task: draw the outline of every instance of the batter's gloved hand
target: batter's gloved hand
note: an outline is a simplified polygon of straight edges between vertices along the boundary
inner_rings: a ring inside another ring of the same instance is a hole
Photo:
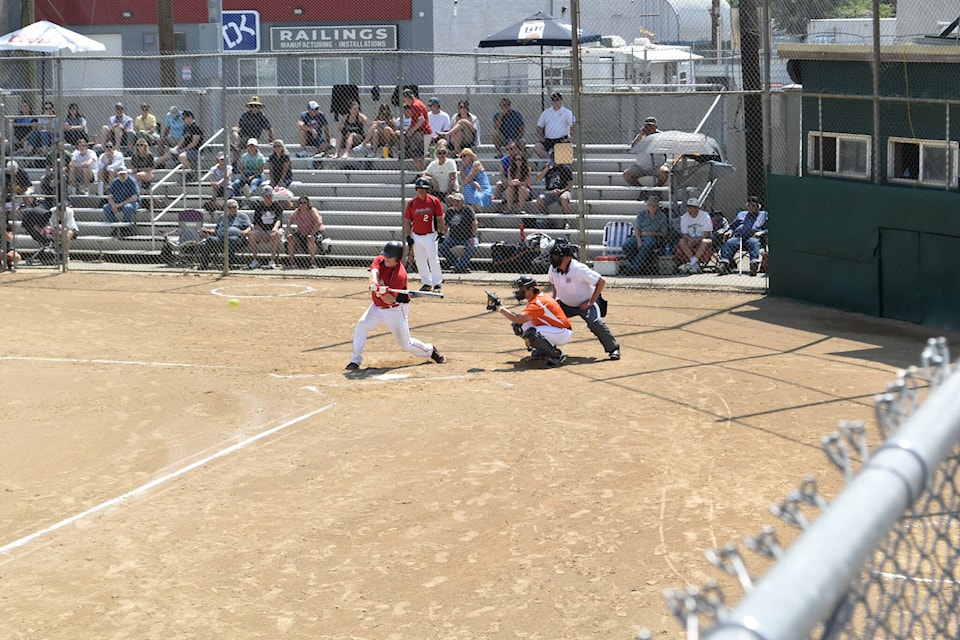
[[[439,233],[437,235],[437,242],[442,244],[445,238],[443,234]]]
[[[487,298],[486,310],[491,311],[498,311],[502,304],[500,297],[496,294],[489,291],[485,291]]]
[[[406,238],[406,242],[408,246],[409,247],[413,247],[414,243],[412,236],[408,235]]]

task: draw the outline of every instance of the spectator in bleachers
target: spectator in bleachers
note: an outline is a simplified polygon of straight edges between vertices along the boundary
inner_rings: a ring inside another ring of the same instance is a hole
[[[519,111],[512,109],[511,102],[508,98],[502,98],[500,102],[500,109],[493,117],[493,141],[496,151],[496,157],[501,158],[503,154],[503,147],[512,142],[522,141],[525,131],[525,125],[523,117]]]
[[[11,213],[12,207],[8,209],[8,214],[6,217],[6,230],[5,228],[7,246],[6,261],[7,270],[11,272],[16,272],[19,263],[21,259],[20,255],[13,247],[13,222]],[[8,202],[7,205],[12,204]]]
[[[266,157],[259,151],[258,142],[255,138],[250,138],[247,142],[247,151],[242,154],[238,160],[237,171],[238,176],[232,184],[232,191],[235,196],[241,193],[248,195],[255,194],[264,178],[263,174],[266,163]]]
[[[20,102],[20,109],[19,113],[13,120],[12,126],[13,130],[13,143],[11,152],[15,153],[26,145],[28,138],[32,132],[37,119],[32,113],[33,110],[31,105],[26,99]]]
[[[431,184],[430,193],[444,202],[447,196],[460,190],[459,179],[459,173],[456,161],[449,157],[449,151],[445,140],[440,139],[437,144],[436,158],[429,163],[422,175],[428,179]]]
[[[746,209],[739,212],[724,234],[726,239],[721,249],[721,258],[718,269],[718,275],[725,275],[731,271],[731,261],[736,251],[746,248],[749,258],[749,276],[756,276],[760,267],[761,259],[760,254],[761,242],[767,234],[766,224],[768,215],[766,211],[762,210],[759,198],[751,195],[746,202]]]
[[[154,178],[154,171],[155,159],[151,152],[147,141],[143,139],[138,139],[134,146],[134,152],[130,159],[131,165],[134,175],[140,186],[142,191],[148,191]]]
[[[713,221],[708,212],[701,211],[698,198],[688,198],[687,203],[687,212],[680,217],[680,228],[681,236],[678,242],[678,250],[681,258],[687,262],[679,267],[682,274],[693,274],[701,272],[701,264],[707,260],[712,247]]]
[[[264,113],[265,107],[256,94],[246,105],[248,109],[239,117],[238,126],[231,128],[231,143],[234,165],[238,165],[238,159],[241,153],[241,140],[260,139],[264,130],[268,132],[268,141],[272,143],[274,139],[274,131],[270,122]]]
[[[450,130],[441,131],[439,135],[447,140],[452,151],[458,153],[464,149],[479,143],[479,122],[476,116],[469,111],[469,101],[463,99],[458,102],[458,112],[452,117]]]
[[[33,131],[30,133],[24,146],[24,153],[27,155],[32,155],[36,152],[45,153],[51,144],[53,139],[52,131],[55,126],[55,115],[54,106],[52,102],[46,101],[43,106],[43,113],[36,120]]]
[[[171,147],[164,155],[157,159],[156,168],[163,168],[168,161],[175,157],[188,171],[196,167],[199,159],[199,148],[203,140],[203,132],[196,123],[192,111],[186,110],[181,113],[184,123],[183,135],[175,146]]]
[[[268,159],[269,166],[270,184],[277,186],[289,187],[293,180],[291,165],[291,159],[285,148],[284,141],[278,138],[273,141],[273,150]]]
[[[433,142],[437,142],[439,138],[439,132],[449,130],[451,126],[450,116],[445,111],[441,110],[441,103],[438,97],[434,96],[429,99],[428,104],[429,111],[428,116],[431,129]]]
[[[136,138],[133,127],[133,118],[126,114],[124,106],[122,102],[115,103],[115,113],[108,118],[108,123],[101,128],[100,142],[105,145],[108,141],[112,141],[118,149],[122,149],[125,145],[131,148]]]
[[[475,211],[481,212],[489,207],[492,199],[493,191],[484,167],[473,150],[465,147],[458,155],[462,161],[460,181],[465,202],[473,207]]]
[[[415,169],[422,173],[426,167],[424,156],[424,136],[432,133],[430,126],[427,107],[414,94],[412,90],[405,89],[403,93],[404,106],[402,114],[406,157],[411,160]]]
[[[104,143],[104,151],[98,159],[98,180],[105,185],[110,185],[117,176],[118,170],[125,164],[123,155],[116,149],[113,141],[108,141]]]
[[[12,194],[13,196],[30,195],[33,191],[32,182],[26,171],[14,160],[8,160],[5,165],[4,184],[5,193]]]
[[[509,182],[509,172],[510,162],[516,150],[516,143],[509,143],[505,145],[505,153],[499,160],[499,178],[494,187],[493,196],[493,200],[498,201],[502,199],[504,194],[504,188]]]
[[[297,207],[287,221],[287,248],[290,260],[289,267],[294,268],[298,265],[296,257],[298,250],[307,252],[310,257],[310,267],[320,266],[317,260],[318,251],[322,246],[325,230],[322,218],[317,209],[311,205],[309,198],[305,196],[299,196]]]
[[[126,230],[122,231],[118,228],[113,228],[113,235],[120,237],[132,233],[135,213],[140,206],[140,190],[136,180],[129,175],[129,170],[124,166],[120,166],[117,172],[117,177],[111,182],[107,195],[107,202],[103,207],[104,214],[107,222],[113,224],[117,223],[117,213],[122,213],[123,222],[129,225]]]
[[[266,266],[267,269],[275,269],[278,257],[279,249],[283,239],[283,222],[284,206],[280,202],[275,200],[273,189],[270,185],[263,185],[260,190],[261,198],[253,201],[253,208],[254,212],[252,226],[245,233],[251,251],[252,259],[248,266],[249,269],[256,269],[261,266],[258,257],[258,242],[269,242],[271,249],[271,257]]]
[[[308,157],[307,147],[315,147],[319,156],[330,149],[330,133],[327,118],[316,101],[309,101],[306,111],[302,112],[297,123],[300,149],[297,153],[297,157]]]
[[[167,149],[177,145],[182,138],[185,125],[180,109],[175,104],[169,109],[165,119],[163,130],[159,141],[158,150],[158,154],[166,153]]]
[[[89,136],[87,130],[87,122],[85,118],[79,111],[77,103],[70,103],[68,107],[68,111],[62,124],[64,141],[71,145],[76,145],[77,141],[82,138],[89,141]]]
[[[230,181],[232,173],[232,166],[226,164],[225,153],[221,151],[216,153],[217,163],[211,167],[209,172],[211,181],[210,183],[212,190],[212,198],[205,203],[205,208],[212,212],[220,209],[218,198],[224,197],[226,188],[230,185]]]
[[[570,142],[576,121],[573,112],[564,106],[562,96],[559,92],[554,92],[551,96],[551,106],[544,110],[537,122],[537,131],[539,140],[534,150],[537,155],[542,158],[547,158],[555,145],[560,142]]]
[[[63,250],[65,254],[69,254],[69,250],[71,241],[80,235],[80,230],[76,221],[74,208],[70,206],[64,206],[64,222],[62,228],[60,223],[59,208],[54,206],[50,211],[49,224],[51,237],[56,237],[57,233],[62,231],[64,235],[62,236]]]
[[[447,227],[447,234],[445,239],[438,245],[439,254],[444,257],[454,273],[469,273],[469,263],[475,254],[478,247],[478,222],[474,211],[472,207],[465,205],[463,194],[454,191],[449,197],[450,206],[446,211],[444,217]],[[464,252],[458,260],[451,249],[459,245],[464,246]]]
[[[669,233],[669,224],[666,214],[660,207],[660,198],[654,195],[647,197],[646,208],[638,213],[634,225],[634,233],[623,242],[622,249],[626,261],[621,267],[621,271],[626,275],[634,275],[654,271],[653,260],[660,252]]]
[[[98,159],[93,150],[89,148],[86,139],[79,139],[72,154],[68,168],[70,192],[74,194],[78,193],[87,194],[90,186],[94,182],[98,165]]]
[[[349,157],[350,151],[364,142],[366,135],[367,117],[360,110],[360,106],[358,101],[354,100],[350,104],[348,112],[341,122],[339,133],[337,140],[337,148],[333,157]]]
[[[544,214],[549,214],[549,207],[553,204],[559,203],[564,216],[568,216],[570,212],[570,202],[573,185],[573,174],[570,166],[566,164],[557,164],[552,158],[554,153],[550,151],[551,160],[537,175],[536,180],[544,182],[545,192],[538,197],[539,210]]]
[[[250,228],[251,224],[249,216],[244,212],[239,212],[239,202],[233,198],[226,200],[224,212],[219,217],[214,229],[200,227],[201,234],[208,236],[199,246],[200,262],[199,269],[208,269],[214,252],[222,249],[226,233],[229,260],[231,264],[235,262],[236,253],[244,242],[244,231]]]
[[[623,172],[623,178],[626,183],[632,186],[641,186],[639,178],[646,176],[651,175],[651,171],[643,166],[644,164],[638,156],[638,160],[635,162]],[[637,145],[644,138],[654,134],[661,133],[658,127],[658,120],[654,117],[648,117],[640,131],[634,138],[630,145],[631,149]],[[656,173],[656,186],[663,186],[669,178],[669,165],[665,164],[657,168]]]
[[[507,180],[502,188],[506,207],[508,213],[521,213],[531,193],[530,166],[525,154],[525,148],[518,145],[508,145],[507,149],[510,154],[508,165]]]
[[[137,141],[143,140],[150,145],[159,145],[160,135],[160,128],[156,116],[150,112],[150,106],[146,103],[142,103],[140,107],[141,112],[134,120],[134,131]]]
[[[367,138],[363,143],[368,149],[367,157],[382,156],[389,157],[392,148],[397,144],[398,138],[396,121],[388,104],[384,103],[379,107],[376,119],[372,123]],[[385,147],[387,151],[383,151]]]

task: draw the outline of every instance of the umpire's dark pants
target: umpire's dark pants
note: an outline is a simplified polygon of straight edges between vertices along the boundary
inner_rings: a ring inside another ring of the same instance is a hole
[[[563,302],[558,300],[562,309],[569,318],[577,316],[581,317],[586,323],[588,328],[597,338],[601,343],[605,351],[609,353],[619,348],[619,345],[601,316],[599,305],[596,302],[585,311],[579,308],[568,305]]]

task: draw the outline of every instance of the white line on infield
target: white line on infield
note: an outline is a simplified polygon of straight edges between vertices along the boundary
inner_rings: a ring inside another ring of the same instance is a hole
[[[101,359],[86,359],[42,357],[0,356],[0,360],[21,361],[56,362],[86,364],[112,364],[146,366],[169,367],[196,368],[220,369],[235,368],[222,365],[208,365],[185,363],[153,362],[149,361],[132,361]]]
[[[0,554],[6,554],[12,550],[23,546],[38,538],[126,500],[137,495],[144,493],[168,481],[178,477],[211,461],[239,450],[261,439],[276,433],[333,407],[334,402],[262,432],[166,475],[162,476],[128,492],[99,504],[81,513],[77,514],[31,534],[0,547]]]

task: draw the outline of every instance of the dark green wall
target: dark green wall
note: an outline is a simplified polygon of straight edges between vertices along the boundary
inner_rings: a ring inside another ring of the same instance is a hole
[[[818,178],[769,175],[768,179],[769,241],[771,252],[769,293],[871,315],[911,321],[947,330],[960,330],[960,193],[913,189]]]

